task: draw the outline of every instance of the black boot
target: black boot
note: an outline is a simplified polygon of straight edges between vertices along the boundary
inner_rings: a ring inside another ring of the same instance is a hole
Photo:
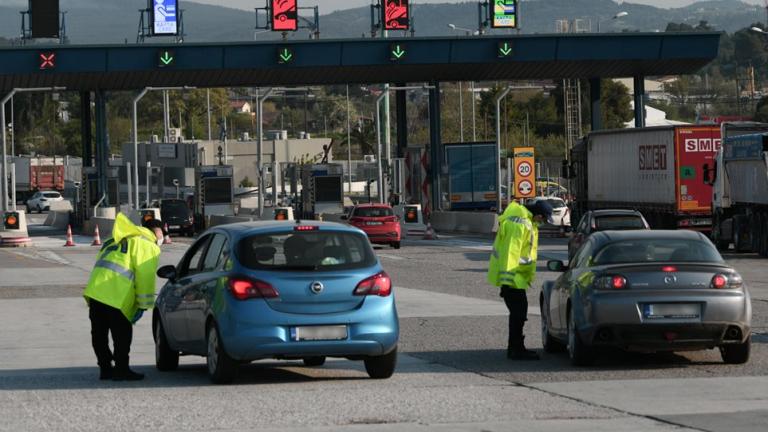
[[[526,348],[518,349],[507,350],[507,358],[513,360],[540,360],[539,355],[535,351],[524,349]]]
[[[113,369],[111,365],[107,365],[109,366],[101,366],[100,368],[100,372],[99,379],[102,380],[109,380],[113,378]]]
[[[540,358],[538,354],[534,351],[526,349],[524,345],[524,341],[525,337],[521,337],[519,340],[514,343],[510,343],[509,347],[507,351],[507,358],[514,360],[539,360]]]
[[[120,369],[115,369],[112,374],[112,381],[136,381],[144,379],[144,374],[135,372],[128,368]]]

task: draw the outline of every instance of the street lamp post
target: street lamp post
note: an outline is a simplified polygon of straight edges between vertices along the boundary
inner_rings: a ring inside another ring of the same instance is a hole
[[[258,113],[257,136],[257,166],[259,179],[258,200],[258,217],[261,218],[264,210],[264,179],[262,162],[263,156],[263,103],[270,97],[273,92],[273,88],[267,88],[262,95],[258,95],[258,102],[257,109]],[[273,203],[276,198],[276,188],[273,191]],[[273,157],[274,161],[276,161],[276,153]]]
[[[502,184],[501,167],[501,101],[509,94],[512,89],[511,87],[507,87],[496,99],[496,150],[497,154],[496,161],[496,169],[497,171],[496,176],[497,198],[497,212],[503,211],[502,206],[501,188]],[[511,201],[512,191],[508,190],[508,195]]]
[[[616,14],[612,17],[611,16],[611,20],[614,20],[625,17],[630,14],[629,13],[625,11],[621,11]],[[601,33],[600,26],[600,18],[598,15],[597,20],[597,33]]]

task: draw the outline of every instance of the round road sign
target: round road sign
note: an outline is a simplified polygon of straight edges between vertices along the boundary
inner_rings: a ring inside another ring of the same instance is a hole
[[[523,177],[526,177],[532,174],[532,167],[530,163],[525,161],[524,161],[520,163],[519,164],[517,168],[518,174]]]
[[[529,195],[532,191],[533,187],[531,182],[527,180],[522,180],[518,185],[518,192],[519,192],[521,196],[525,196]]]

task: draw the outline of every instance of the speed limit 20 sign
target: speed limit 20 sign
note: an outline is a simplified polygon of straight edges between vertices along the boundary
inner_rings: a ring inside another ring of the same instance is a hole
[[[514,161],[515,171],[514,188],[515,198],[529,198],[535,196],[535,156],[533,147],[519,147],[514,149]]]

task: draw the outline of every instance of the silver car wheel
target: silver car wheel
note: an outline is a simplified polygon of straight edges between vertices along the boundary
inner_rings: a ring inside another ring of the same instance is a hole
[[[209,372],[211,375],[215,374],[217,369],[218,363],[218,359],[219,345],[217,332],[215,327],[210,327],[208,337],[207,364]]]

